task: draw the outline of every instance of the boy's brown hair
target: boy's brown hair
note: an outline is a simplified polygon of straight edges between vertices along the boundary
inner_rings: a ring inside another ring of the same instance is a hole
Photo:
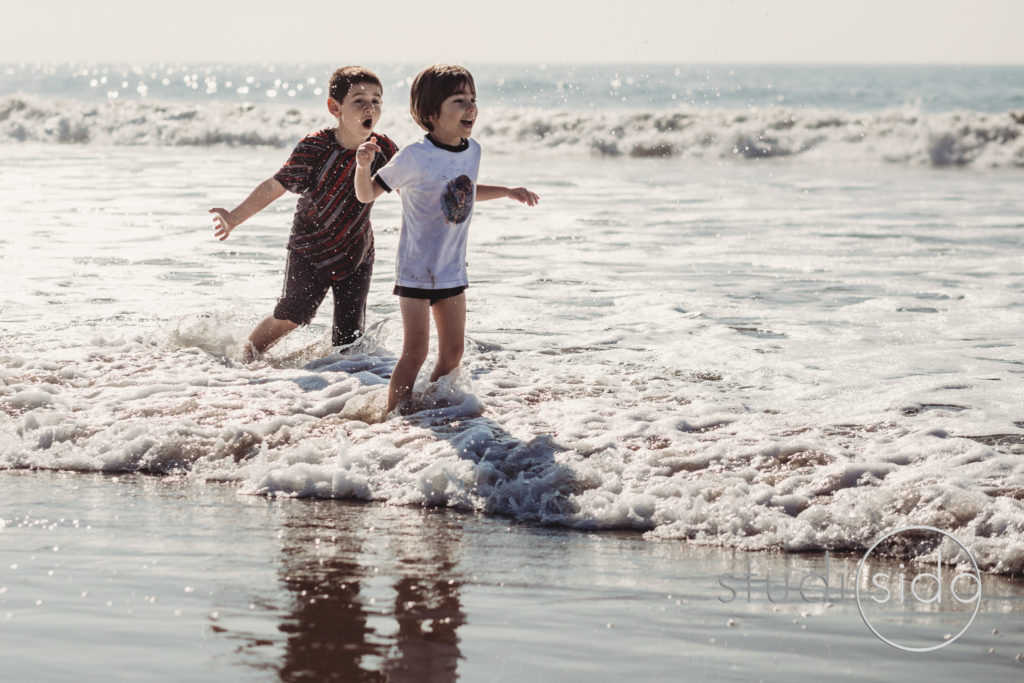
[[[329,96],[340,104],[354,85],[361,83],[368,83],[376,85],[383,91],[383,85],[375,73],[361,66],[348,66],[336,70],[332,75],[329,82]]]
[[[426,131],[434,131],[430,118],[439,115],[442,102],[452,95],[462,91],[466,85],[472,94],[476,94],[475,83],[470,72],[463,67],[455,65],[435,64],[421,71],[413,81],[410,91],[410,109],[413,119]]]

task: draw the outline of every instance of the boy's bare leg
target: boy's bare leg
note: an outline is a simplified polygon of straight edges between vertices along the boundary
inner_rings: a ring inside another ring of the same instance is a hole
[[[288,320],[281,320],[270,316],[259,323],[250,335],[248,342],[243,353],[243,357],[246,362],[252,362],[258,355],[263,353],[284,336],[296,328],[298,324]]]
[[[406,401],[410,397],[419,370],[426,359],[429,348],[430,305],[428,300],[405,297],[399,297],[400,307],[403,325],[403,343],[402,354],[392,374],[389,384],[386,412],[389,413]]]
[[[466,295],[462,294],[439,301],[431,308],[438,333],[438,358],[430,378],[432,382],[451,372],[459,366],[464,352],[466,309]]]

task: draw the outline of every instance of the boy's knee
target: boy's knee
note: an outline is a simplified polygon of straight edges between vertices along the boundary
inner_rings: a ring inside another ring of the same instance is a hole
[[[462,357],[464,353],[464,344],[463,340],[459,340],[449,342],[439,349],[439,358],[444,361],[444,364],[449,365],[453,367],[461,362]]]
[[[464,345],[460,345],[451,347],[447,352],[446,357],[450,359],[453,364],[460,363],[464,354]]]
[[[406,362],[421,366],[427,359],[429,347],[425,346],[414,345],[410,347],[409,346],[403,347],[402,357]]]

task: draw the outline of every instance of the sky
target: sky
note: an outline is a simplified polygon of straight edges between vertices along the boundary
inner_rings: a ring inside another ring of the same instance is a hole
[[[428,0],[386,0],[365,2],[310,0],[261,4],[252,0],[172,0],[155,4],[130,0],[6,0],[0,14],[0,62],[38,61],[201,62],[283,62],[372,63],[453,61],[463,63],[507,62],[830,63],[1024,63],[1024,43],[1019,36],[1024,23],[1024,0],[614,0],[528,0],[439,4]]]

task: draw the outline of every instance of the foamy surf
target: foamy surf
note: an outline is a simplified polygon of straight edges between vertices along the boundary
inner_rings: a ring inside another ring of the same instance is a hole
[[[929,112],[914,104],[865,112],[809,107],[729,108],[680,104],[670,109],[622,109],[587,111],[522,107],[489,109],[479,131],[491,154],[518,154],[528,149],[531,154],[545,156],[657,158],[696,161],[779,159],[801,162],[992,169],[1024,167],[1024,110]],[[53,144],[176,147],[262,147],[289,148],[308,131],[324,127],[320,106],[281,107],[275,104],[191,103],[150,101],[72,102],[27,95],[0,98],[0,144],[31,142]],[[406,145],[422,134],[407,118],[386,110],[379,128]]]
[[[386,373],[395,358],[379,346],[332,354],[298,366],[280,362],[246,365],[209,350],[235,346],[213,327],[196,346],[182,345],[182,328],[202,337],[202,318],[169,331],[48,359],[5,356],[1,405],[7,416],[0,467],[121,473],[138,472],[237,483],[240,493],[376,501],[397,505],[441,506],[581,529],[637,529],[659,539],[678,539],[750,549],[780,548],[791,551],[863,549],[885,529],[915,521],[949,529],[965,542],[986,571],[1015,572],[1024,567],[1019,500],[995,497],[975,484],[1017,469],[1016,456],[1002,455],[982,443],[922,429],[851,424],[842,439],[873,456],[857,457],[837,447],[829,428],[805,428],[787,438],[768,418],[698,400],[725,380],[695,376],[678,384],[649,379],[646,386],[624,387],[620,376],[541,389],[511,363],[495,363],[488,344],[471,344],[465,369],[434,383],[419,382],[406,415],[385,415]]]
[[[623,157],[535,157],[529,141],[491,156],[481,175],[498,182],[521,178],[546,198],[540,214],[490,202],[473,223],[464,379],[445,386],[421,382],[412,414],[382,418],[383,393],[402,342],[388,262],[397,244],[401,204],[381,199],[373,209],[377,262],[364,342],[336,352],[328,344],[329,305],[309,327],[295,331],[255,364],[241,363],[238,351],[279,290],[291,205],[282,199],[222,243],[211,237],[207,209],[225,195],[241,196],[282,162],[279,148],[194,148],[87,145],[10,145],[13,173],[0,204],[17,229],[3,232],[4,337],[0,344],[0,468],[93,472],[140,472],[192,481],[220,480],[255,495],[351,498],[393,505],[445,507],[576,529],[631,529],[655,538],[748,549],[856,549],[900,525],[930,523],[966,542],[988,572],[1021,571],[1024,534],[1020,320],[1020,203],[1016,170],[956,173],[906,166],[680,163]],[[605,110],[583,117],[622,120],[628,113]],[[96,186],[97,156],[110,179]]]

